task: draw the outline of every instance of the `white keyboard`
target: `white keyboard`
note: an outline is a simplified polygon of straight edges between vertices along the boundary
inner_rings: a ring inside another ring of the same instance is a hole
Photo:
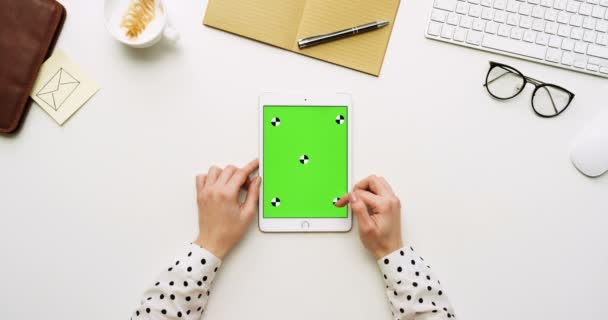
[[[426,36],[431,39],[439,40],[459,45],[516,57],[608,78],[608,0],[434,0],[430,21],[426,31]]]

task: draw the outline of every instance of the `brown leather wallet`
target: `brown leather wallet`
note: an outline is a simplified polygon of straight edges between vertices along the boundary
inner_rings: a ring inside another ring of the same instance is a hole
[[[65,8],[54,0],[0,0],[0,133],[11,133],[18,128],[26,108],[29,104],[29,96],[41,65],[50,54],[62,27],[66,14]]]

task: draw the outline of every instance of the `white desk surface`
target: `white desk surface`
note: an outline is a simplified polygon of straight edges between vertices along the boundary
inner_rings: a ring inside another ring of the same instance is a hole
[[[101,90],[61,128],[34,103],[18,136],[0,138],[0,253],[0,319],[127,319],[138,304],[142,291],[170,261],[179,247],[194,238],[196,231],[194,175],[214,164],[242,164],[257,156],[257,97],[265,91],[351,92],[355,101],[354,130],[354,173],[356,180],[373,173],[386,176],[404,201],[404,237],[431,263],[450,296],[460,319],[499,320],[526,319],[605,319],[608,282],[608,176],[590,180],[578,173],[569,161],[569,146],[581,127],[605,107],[607,80],[427,40],[423,35],[431,7],[431,1],[404,1],[400,8],[381,76],[376,78],[201,26],[206,1],[168,1],[167,6],[182,39],[175,47],[163,43],[146,50],[130,50],[110,38],[103,24],[103,1],[63,1],[69,14],[57,46],[63,49],[101,84]],[[205,319],[391,319],[381,276],[361,245],[356,230],[346,234],[261,234],[253,224],[242,243],[227,259],[216,283]],[[490,59],[507,63],[534,77],[564,86],[577,94],[572,107],[556,119],[539,119],[530,109],[531,88],[512,102],[493,101],[482,86]]]

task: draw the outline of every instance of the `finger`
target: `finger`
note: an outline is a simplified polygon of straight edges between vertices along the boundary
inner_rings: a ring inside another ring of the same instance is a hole
[[[234,174],[238,169],[233,165],[227,165],[222,171],[217,180],[217,183],[222,185],[227,184]]]
[[[353,189],[356,190],[356,189],[372,191],[374,193],[380,195],[384,195],[389,194],[390,191],[386,188],[386,186],[382,184],[380,178],[374,175],[371,175],[356,184]]]
[[[379,177],[381,184],[385,186],[385,187],[390,193],[394,194],[394,192],[392,188],[388,182],[384,177]]]
[[[335,205],[337,207],[343,207],[348,204],[349,200],[348,199],[348,194],[346,194],[339,198]]]
[[[246,198],[242,206],[242,210],[241,212],[244,218],[248,221],[252,219],[256,212],[257,204],[258,204],[260,189],[261,179],[258,175],[253,181],[250,185],[248,189]]]
[[[366,206],[372,209],[375,209],[381,207],[383,201],[381,197],[374,194],[368,191],[362,190],[356,190],[351,193],[357,194],[355,195],[358,196],[359,200],[363,202]]]
[[[348,196],[351,209],[353,213],[356,217],[359,222],[359,228],[364,230],[373,227],[373,222],[369,213],[367,207],[363,201],[357,197],[357,193],[351,192]]]
[[[208,174],[205,183],[206,185],[215,183],[219,176],[221,172],[221,168],[220,170],[217,166],[213,166],[209,168]]]
[[[197,191],[201,191],[204,186],[206,178],[206,175],[202,174],[204,175],[197,175],[196,178],[196,187]]]
[[[236,171],[228,183],[230,185],[234,188],[240,188],[246,184],[250,175],[256,170],[258,169],[259,165],[259,159],[254,159],[242,168]]]
[[[246,191],[247,191],[250,185],[256,177],[252,178],[248,178],[245,182],[240,188],[241,190]]]

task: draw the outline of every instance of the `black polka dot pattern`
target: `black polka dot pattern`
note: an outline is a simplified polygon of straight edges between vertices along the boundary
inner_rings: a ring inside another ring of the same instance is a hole
[[[204,249],[194,244],[190,244],[182,254],[165,269],[153,286],[146,290],[141,307],[131,316],[133,320],[136,316],[140,319],[156,318],[171,319],[191,319],[198,318],[204,309],[208,299],[210,287],[221,263],[219,259]],[[194,316],[190,314],[195,310],[199,312]],[[140,317],[143,312],[149,316]]]
[[[422,258],[416,255],[413,247],[401,249],[390,254],[378,260],[378,264],[382,271],[390,304],[391,311],[397,320],[425,318],[424,314],[433,314],[432,319],[435,320],[455,318],[452,308],[446,296],[440,288],[440,283],[432,273]]]
[[[203,313],[210,294],[210,288],[221,261],[205,250],[192,243],[178,259],[160,275],[158,280],[145,293],[142,305],[132,316],[140,319],[155,318],[170,318],[191,319],[198,318]],[[382,271],[392,313],[397,320],[416,319],[427,314],[433,314],[432,319],[435,320],[456,318],[452,307],[443,291],[439,282],[423,259],[416,255],[413,248],[401,249],[379,260],[378,264]],[[140,316],[144,312],[149,315]]]

